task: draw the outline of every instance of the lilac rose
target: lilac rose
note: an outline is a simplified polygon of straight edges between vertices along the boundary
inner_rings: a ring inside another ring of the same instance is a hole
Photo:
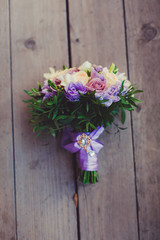
[[[113,102],[117,102],[121,99],[120,98],[118,95],[120,90],[120,86],[121,85],[117,84],[113,86],[111,86],[104,92],[100,94],[101,93],[96,93],[95,96],[96,98],[100,97],[100,100],[109,100],[103,103],[106,107],[109,107]]]
[[[47,79],[44,83],[44,85],[43,85],[41,93],[44,94],[42,101],[43,103],[45,99],[50,97],[54,97],[57,91],[49,86],[48,84],[48,80]]]
[[[104,76],[96,71],[97,70],[93,69],[91,71],[91,79],[96,78],[98,78],[105,82],[106,82],[106,80]]]
[[[66,86],[65,87],[65,94],[66,98],[70,100],[71,101],[78,101],[80,96],[80,94],[86,94],[88,90],[87,89],[81,82],[77,82],[75,83],[71,82]]]
[[[95,66],[94,69],[97,73],[98,71],[98,73],[103,71],[103,70],[102,66]]]

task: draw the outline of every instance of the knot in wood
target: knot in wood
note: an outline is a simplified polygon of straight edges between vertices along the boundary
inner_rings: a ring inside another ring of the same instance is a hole
[[[34,50],[36,46],[36,43],[34,39],[30,38],[31,39],[27,39],[24,43],[24,44],[27,49]]]
[[[143,34],[144,39],[148,42],[152,40],[156,37],[157,33],[157,29],[154,27],[148,24],[146,25],[142,28]]]

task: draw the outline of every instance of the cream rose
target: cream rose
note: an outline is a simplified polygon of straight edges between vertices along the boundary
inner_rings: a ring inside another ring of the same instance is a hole
[[[110,86],[114,86],[115,84],[119,82],[120,84],[120,81],[117,76],[117,75],[112,72],[108,72],[110,71],[106,68],[103,68],[103,72],[102,73],[106,80],[106,84],[108,89]]]
[[[79,81],[77,82],[82,82],[83,85],[86,85],[88,83],[89,79],[90,79],[85,71],[80,71],[73,74],[73,75],[76,80],[76,82]]]
[[[86,72],[84,71],[77,71],[79,72],[75,72],[71,74],[67,73],[64,75],[60,75],[56,77],[57,79],[61,80],[61,85],[64,86],[68,85],[70,82],[77,83],[75,82],[80,82],[84,85],[86,85],[88,83],[89,79],[89,78]]]

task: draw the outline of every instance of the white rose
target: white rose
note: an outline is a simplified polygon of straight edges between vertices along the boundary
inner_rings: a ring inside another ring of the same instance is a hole
[[[114,86],[117,82],[121,82],[120,81],[117,76],[117,75],[112,72],[108,72],[110,71],[105,67],[104,69],[103,67],[103,72],[102,73],[104,76],[106,80],[106,84],[108,89],[110,86]]]

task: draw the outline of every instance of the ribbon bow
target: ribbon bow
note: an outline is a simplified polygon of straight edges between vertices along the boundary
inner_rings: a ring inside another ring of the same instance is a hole
[[[61,143],[64,148],[72,153],[76,153],[76,155],[80,169],[82,170],[91,171],[97,171],[98,169],[97,156],[98,152],[102,149],[103,145],[103,144],[96,140],[104,130],[104,128],[102,127],[97,127],[97,129],[91,132],[84,133],[78,132],[79,133],[73,132],[68,129],[67,128],[63,130],[62,142]]]

